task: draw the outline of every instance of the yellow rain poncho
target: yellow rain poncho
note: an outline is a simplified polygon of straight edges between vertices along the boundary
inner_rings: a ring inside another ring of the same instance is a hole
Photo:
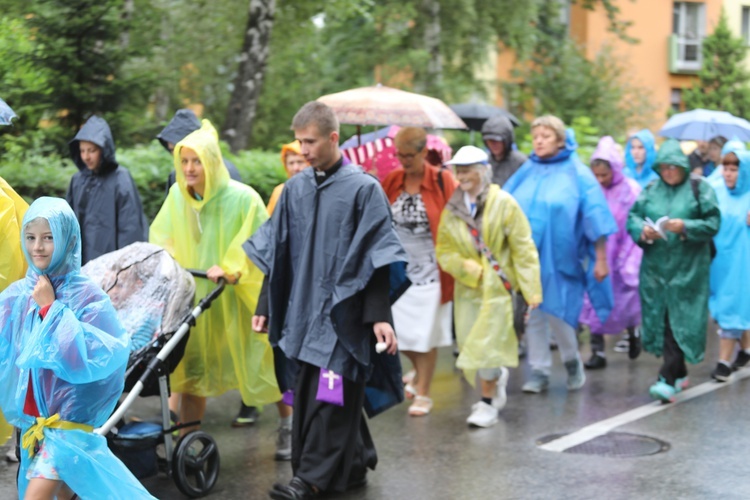
[[[174,392],[206,397],[215,396],[232,389],[239,389],[244,403],[251,406],[261,406],[281,399],[274,372],[273,354],[266,335],[253,332],[251,323],[263,277],[259,270],[248,260],[241,246],[268,217],[262,199],[252,188],[230,179],[222,159],[216,131],[208,121],[204,120],[202,128],[192,133],[177,144],[174,150],[176,181],[150,229],[150,242],[165,248],[182,267],[205,270],[217,264],[229,275],[241,275],[236,285],[228,286],[212,307],[203,313],[192,330],[183,359],[172,375],[171,384]],[[195,150],[205,170],[205,187],[203,199],[198,201],[188,193],[179,154],[183,147]],[[208,280],[196,279],[196,301],[208,294],[215,285]]]
[[[29,205],[16,193],[4,179],[0,176],[0,257],[0,293],[11,284],[25,276],[27,265],[21,249],[21,229],[23,217]],[[4,443],[11,434],[12,428],[5,420],[0,411],[0,446]]]
[[[473,384],[476,371],[481,368],[516,367],[518,363],[517,339],[513,326],[513,313],[512,298],[488,260],[477,251],[468,224],[479,227],[484,241],[515,290],[520,291],[529,303],[541,303],[542,293],[538,255],[527,219],[513,197],[493,184],[478,199],[478,221],[471,217],[464,201],[462,189],[457,189],[442,214],[438,232],[436,252],[440,266],[455,278],[454,304],[456,336],[460,352],[456,365],[463,370],[468,381]]]

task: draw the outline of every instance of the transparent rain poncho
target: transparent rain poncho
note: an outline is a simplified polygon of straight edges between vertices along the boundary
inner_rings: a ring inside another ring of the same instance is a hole
[[[177,182],[171,188],[168,196],[150,228],[150,242],[167,250],[182,267],[205,270],[217,264],[229,275],[241,275],[237,284],[228,286],[208,310],[199,317],[187,343],[183,359],[171,376],[171,387],[174,392],[206,397],[219,395],[229,390],[239,389],[245,405],[260,406],[281,400],[275,376],[272,351],[267,335],[254,332],[251,323],[263,277],[262,273],[248,259],[241,246],[268,218],[262,199],[251,187],[232,180],[223,164],[216,131],[205,119],[203,127],[189,135],[175,146],[174,155]],[[181,148],[193,149],[200,159],[205,173],[205,190],[202,200],[195,199],[188,191],[180,160]],[[196,283],[196,297],[200,298],[208,294],[216,284],[200,278]]]
[[[113,410],[124,386],[124,374],[129,352],[129,340],[107,295],[80,272],[80,228],[73,212],[64,200],[53,198],[40,198],[26,211],[22,227],[39,217],[49,221],[55,247],[49,267],[43,271],[30,263],[26,277],[7,288],[0,297],[0,405],[9,421],[24,433],[36,420],[23,412],[29,379],[33,382],[33,397],[41,417],[59,416],[62,421],[97,427],[104,423]],[[81,430],[68,430],[45,427],[41,441],[61,480],[83,499],[121,499],[152,498],[122,463],[110,451],[103,436]],[[48,276],[54,288],[56,297],[43,320],[39,314],[39,308],[31,294],[41,274]],[[31,459],[27,449],[22,449],[19,479],[19,496],[23,498],[28,482],[25,475]],[[25,260],[31,260],[24,247]]]

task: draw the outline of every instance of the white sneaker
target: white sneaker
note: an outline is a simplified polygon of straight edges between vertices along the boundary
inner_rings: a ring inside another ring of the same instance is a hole
[[[492,406],[480,401],[472,406],[472,414],[467,419],[467,424],[478,427],[487,428],[492,426],[498,422],[498,410]]]
[[[509,375],[509,370],[504,367],[500,367],[501,373],[497,382],[497,395],[492,400],[492,405],[497,411],[502,410],[505,406],[507,402],[507,396],[506,389],[508,381]]]

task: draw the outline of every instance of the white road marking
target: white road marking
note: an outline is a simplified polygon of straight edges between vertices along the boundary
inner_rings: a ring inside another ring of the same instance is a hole
[[[618,427],[640,419],[661,411],[673,408],[678,405],[689,400],[730,385],[750,376],[750,369],[744,369],[734,373],[729,381],[722,383],[718,383],[712,380],[686,390],[676,395],[674,403],[666,404],[656,401],[615,416],[587,426],[581,429],[539,446],[540,449],[548,451],[561,452],[603,435]]]

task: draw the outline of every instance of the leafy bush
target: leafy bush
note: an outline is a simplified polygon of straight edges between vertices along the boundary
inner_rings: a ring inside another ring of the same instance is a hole
[[[41,196],[65,197],[70,180],[77,169],[70,158],[63,158],[59,154],[45,150],[45,145],[40,142],[42,135],[33,135],[6,142],[7,152],[0,162],[0,175],[21,195],[29,202]],[[168,154],[158,142],[153,141],[148,144],[126,149],[118,149],[116,153],[118,163],[129,170],[138,188],[146,215],[152,221],[164,201],[166,183],[173,164]],[[277,153],[256,150],[243,152],[236,156],[227,154],[228,159],[236,165],[245,183],[252,185],[266,202],[274,187],[285,180],[286,176]],[[222,148],[227,149],[223,143]]]

